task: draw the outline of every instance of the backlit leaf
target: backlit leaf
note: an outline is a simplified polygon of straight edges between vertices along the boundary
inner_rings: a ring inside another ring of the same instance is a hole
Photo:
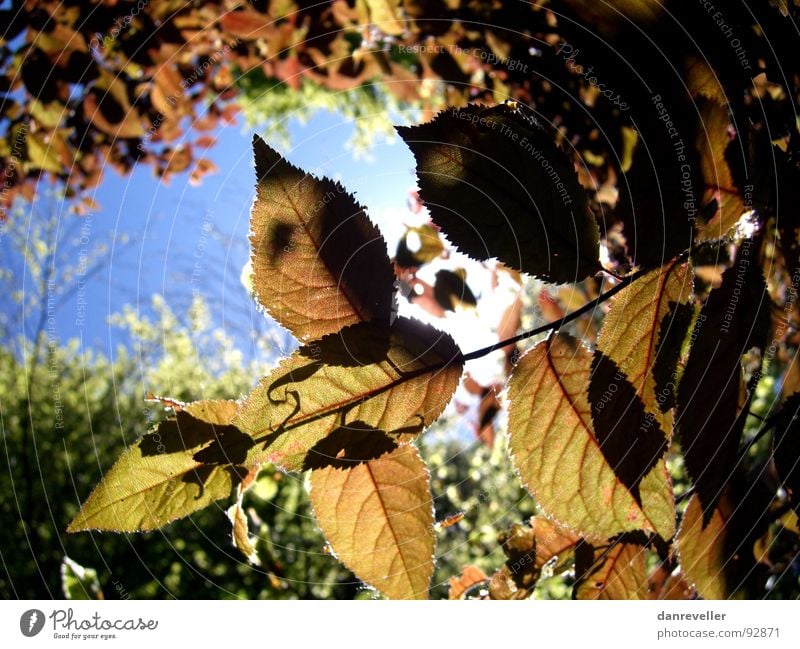
[[[571,161],[540,126],[506,104],[491,108],[471,105],[442,112],[430,123],[397,129],[415,155],[421,196],[435,222],[461,251],[480,261],[495,257],[508,265],[548,281],[563,283],[581,280],[600,270],[598,255],[598,228],[589,210],[586,193],[579,183]]]
[[[675,527],[671,491],[664,461],[660,459],[639,484],[640,504],[617,476],[604,457],[593,429],[586,387],[590,378],[591,353],[568,334],[556,334],[527,351],[514,369],[508,388],[510,447],[521,479],[545,512],[567,527],[593,539],[606,539],[624,531],[641,530],[655,531],[665,538],[670,538]]]
[[[615,600],[648,599],[648,585],[644,547],[634,543],[618,541],[605,546],[595,547],[587,543],[582,543],[576,550],[576,583],[574,591],[574,599],[600,599]]]
[[[230,424],[235,412],[235,402],[223,401],[187,403],[174,417],[166,420],[127,449],[98,484],[68,528],[69,532],[97,529],[115,531],[146,531],[155,529],[207,506],[217,500],[228,497],[247,472],[244,465],[248,451],[253,444],[252,439]]]
[[[403,445],[383,457],[346,468],[330,467],[313,470],[311,478],[311,500],[319,525],[337,557],[362,580],[392,599],[426,599],[434,565],[433,556],[435,541],[433,530],[434,518],[428,471],[416,448],[410,445]]]
[[[448,599],[453,600],[461,599],[469,590],[480,584],[485,583],[488,579],[487,575],[479,568],[473,565],[468,565],[463,568],[460,574],[456,577],[451,577],[448,581]]]
[[[712,241],[725,237],[736,225],[743,213],[752,207],[746,205],[741,191],[737,186],[732,169],[732,162],[737,152],[741,158],[741,145],[737,143],[730,130],[731,119],[727,107],[714,100],[700,97],[697,101],[699,106],[701,125],[698,130],[696,145],[700,155],[700,162],[705,188],[703,205],[716,199],[717,209],[707,221],[698,223],[697,241]]]
[[[399,317],[392,327],[371,323],[353,325],[301,348],[264,379],[240,407],[236,425],[251,435],[256,443],[250,457],[251,463],[273,462],[289,470],[302,470],[332,465],[340,467],[377,458],[418,435],[440,415],[457,387],[462,368],[459,350],[449,336],[417,321]]]
[[[242,506],[241,497],[235,504],[230,507],[227,513],[232,525],[232,540],[234,545],[247,559],[252,564],[259,565],[260,561],[256,549],[255,544],[249,533],[249,525],[247,515]]]
[[[687,581],[697,589],[699,595],[706,599],[725,599],[738,593],[751,597],[763,594],[763,583],[766,578],[767,568],[758,562],[754,552],[756,544],[767,531],[771,520],[776,515],[771,508],[774,493],[763,484],[748,482],[741,473],[737,473],[722,495],[710,518],[706,516],[701,500],[694,494],[688,503],[677,539],[677,548],[683,572]]]
[[[691,319],[691,308],[688,303],[691,293],[691,272],[687,264],[676,260],[661,269],[652,271],[619,293],[605,319],[594,355],[588,393],[595,433],[606,461],[640,504],[639,486],[641,482],[665,454],[672,432],[672,419],[670,411],[677,383],[676,368],[679,350]]]
[[[688,263],[675,260],[662,268],[646,274],[617,295],[604,321],[597,341],[597,350],[614,362],[634,388],[647,413],[666,436],[671,437],[672,421],[670,410],[674,404],[677,387],[676,368],[681,345],[689,327],[692,311],[689,305],[692,289],[692,272]]]
[[[251,214],[251,245],[254,289],[257,300],[278,321],[303,342],[337,331],[347,325],[365,321],[389,321],[392,309],[394,276],[382,236],[350,194],[341,185],[326,178],[318,179],[293,166],[256,136],[253,141],[258,182],[257,195]]]
[[[745,417],[740,415],[740,393],[742,385],[741,357],[749,348],[765,346],[770,321],[769,309],[770,301],[762,274],[756,263],[756,253],[752,242],[746,240],[739,249],[736,264],[724,272],[720,287],[711,292],[698,317],[693,331],[690,354],[678,389],[677,408],[677,427],[687,470],[706,513],[710,516],[723,489],[735,468]]]
[[[95,569],[82,566],[67,556],[64,556],[61,566],[62,591],[67,600],[104,600],[104,595]]]
[[[703,509],[697,496],[693,495],[688,504],[677,540],[682,568],[688,581],[695,586],[699,594],[706,599],[725,599],[729,594],[724,568],[725,558],[724,548],[725,540],[725,523],[732,513],[728,497],[721,500],[715,509],[708,524],[703,524]]]
[[[536,541],[534,528],[519,524],[514,524],[507,530],[498,534],[498,540],[506,557],[506,563],[492,576],[489,586],[489,595],[491,599],[509,600],[518,599],[527,599],[535,587],[540,575],[540,570],[536,563]]]
[[[368,17],[368,22],[372,23],[381,31],[386,34],[395,35],[399,35],[403,33],[405,29],[404,22],[399,12],[399,6],[400,2],[397,0],[362,0],[367,7]]]
[[[534,516],[531,520],[531,525],[533,529],[536,543],[536,564],[539,569],[554,558],[573,549],[580,539],[577,535],[542,516]]]
[[[402,267],[406,268],[420,266],[440,257],[444,251],[444,245],[436,228],[428,224],[424,224],[420,226],[408,228],[399,241],[395,258],[395,262]]]

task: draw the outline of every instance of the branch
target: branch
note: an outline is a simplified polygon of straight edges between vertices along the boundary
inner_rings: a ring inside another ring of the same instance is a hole
[[[546,332],[559,329],[566,324],[576,319],[606,301],[653,269],[642,269],[632,274],[622,278],[618,284],[578,309],[551,323],[544,325],[481,349],[476,350],[467,354],[462,354],[458,361],[465,362],[482,357],[496,350]],[[681,257],[687,255],[684,253]]]

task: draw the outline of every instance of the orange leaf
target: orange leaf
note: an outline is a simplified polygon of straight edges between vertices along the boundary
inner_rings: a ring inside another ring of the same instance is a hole
[[[331,467],[314,470],[311,477],[311,500],[319,525],[337,557],[362,580],[392,599],[426,599],[434,565],[433,506],[427,469],[416,447],[403,445],[385,456],[344,469]]]

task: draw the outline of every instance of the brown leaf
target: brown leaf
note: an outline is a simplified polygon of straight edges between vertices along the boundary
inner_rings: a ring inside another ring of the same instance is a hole
[[[668,539],[674,526],[671,490],[664,460],[660,459],[640,484],[641,506],[634,498],[604,457],[593,429],[586,388],[590,376],[591,353],[567,334],[555,334],[523,355],[513,372],[508,388],[510,445],[514,461],[523,482],[546,513],[568,527],[591,539],[608,539],[621,532],[637,530],[655,531]]]
[[[466,592],[479,584],[486,582],[488,579],[487,575],[479,568],[473,565],[468,565],[463,568],[459,576],[455,577],[451,577],[448,581],[449,588],[448,593],[448,599],[453,600],[457,600],[462,599]]]
[[[740,393],[743,387],[741,357],[750,347],[764,348],[768,334],[770,301],[763,277],[757,263],[758,255],[755,242],[745,241],[738,250],[736,264],[724,272],[721,287],[711,291],[696,321],[689,357],[679,386],[677,398],[677,426],[687,471],[693,482],[698,496],[709,517],[718,498],[735,467],[744,424],[744,416],[740,416]]]
[[[254,142],[258,187],[251,219],[251,239],[255,294],[259,302],[281,324],[302,341],[308,341],[339,330],[346,325],[364,321],[389,322],[394,304],[393,289],[394,275],[382,236],[353,198],[339,184],[325,178],[317,179],[294,167],[256,136]]]
[[[410,445],[403,445],[383,457],[345,469],[331,467],[314,470],[311,477],[311,500],[319,525],[337,557],[362,580],[392,599],[426,599],[434,565],[433,505],[430,490],[428,471],[416,448]]]
[[[249,463],[273,462],[288,470],[304,470],[332,465],[341,467],[374,459],[392,450],[398,444],[415,438],[442,413],[458,384],[462,368],[459,351],[449,336],[417,321],[399,317],[392,327],[370,323],[353,325],[301,348],[283,362],[241,403],[235,424],[256,440]]]
[[[574,599],[598,599],[617,600],[648,599],[648,586],[645,559],[645,550],[641,545],[617,541],[605,547],[582,544],[576,551],[576,583],[574,593]]]

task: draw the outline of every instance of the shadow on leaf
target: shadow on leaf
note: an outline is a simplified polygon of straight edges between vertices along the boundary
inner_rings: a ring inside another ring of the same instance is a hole
[[[588,393],[595,433],[603,456],[618,478],[628,489],[638,504],[642,505],[639,490],[640,483],[667,450],[667,439],[654,415],[647,412],[633,385],[615,363],[597,349],[594,355]]]
[[[385,432],[375,428],[362,421],[356,421],[337,428],[310,449],[304,461],[303,470],[329,467],[345,469],[364,462],[376,459],[397,448],[397,441]]]

